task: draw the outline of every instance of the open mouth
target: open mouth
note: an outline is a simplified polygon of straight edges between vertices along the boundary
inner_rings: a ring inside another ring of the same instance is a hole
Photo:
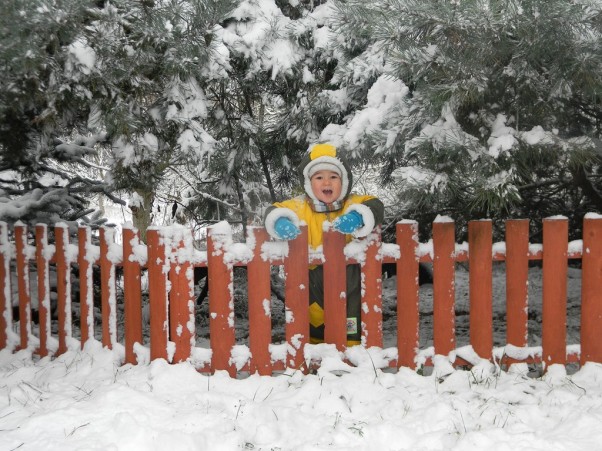
[[[326,190],[322,190],[322,193],[326,196],[331,196],[333,194],[333,190],[329,189],[324,189]]]

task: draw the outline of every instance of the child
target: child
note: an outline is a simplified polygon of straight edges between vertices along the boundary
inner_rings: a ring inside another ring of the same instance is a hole
[[[354,237],[365,237],[378,225],[382,223],[384,215],[384,207],[381,201],[375,196],[351,194],[352,176],[348,163],[337,154],[335,147],[329,144],[316,144],[302,161],[299,170],[306,195],[276,203],[267,210],[264,221],[267,232],[274,238],[282,240],[290,240],[296,238],[300,232],[299,226],[302,221],[308,225],[308,243],[314,250],[323,244],[323,222],[330,221],[334,229],[345,234],[348,243]],[[347,342],[348,346],[361,344],[361,270],[358,264],[347,266]],[[310,321],[310,343],[319,343],[324,341],[323,280],[323,266],[312,266],[309,271]]]

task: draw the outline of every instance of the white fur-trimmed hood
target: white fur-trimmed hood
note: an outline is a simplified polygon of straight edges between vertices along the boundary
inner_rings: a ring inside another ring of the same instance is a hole
[[[352,174],[349,166],[345,160],[337,152],[336,148],[330,144],[316,144],[311,150],[303,159],[299,167],[300,178],[307,196],[315,202],[319,202],[312,190],[311,185],[311,175],[321,169],[326,169],[336,171],[341,176],[342,188],[340,196],[336,201],[338,202],[342,201],[350,194],[352,185]]]

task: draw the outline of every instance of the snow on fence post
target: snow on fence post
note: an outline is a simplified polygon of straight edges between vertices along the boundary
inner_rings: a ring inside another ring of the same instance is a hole
[[[48,347],[51,337],[50,311],[51,313],[50,302],[49,262],[50,257],[47,253],[48,245],[48,230],[46,224],[37,224],[35,228],[36,252],[37,281],[38,301],[39,337],[39,344],[38,353],[42,358],[49,354]]]
[[[111,350],[117,341],[116,325],[116,293],[115,266],[110,257],[111,247],[114,242],[114,230],[106,227],[101,227],[99,236],[100,240],[100,257],[99,261],[101,277],[101,303],[102,325],[102,344]]]
[[[8,238],[8,231],[6,222],[0,222],[0,349],[4,349],[8,347],[9,341],[13,334],[12,327],[12,303],[11,296],[10,273],[11,247]]]
[[[191,230],[183,227],[177,227],[173,236],[171,253],[172,257],[170,266],[169,277],[170,284],[169,301],[170,339],[176,344],[172,362],[177,363],[185,361],[191,356],[195,341],[194,296],[192,254],[193,250]]]
[[[29,265],[27,235],[27,227],[21,223],[19,221],[14,227],[16,250],[16,266],[19,306],[20,349],[25,349],[29,346],[32,334],[31,317],[31,299],[29,273]]]
[[[543,219],[543,280],[542,333],[542,361],[544,368],[553,364],[566,364],[566,358],[567,291],[568,247],[568,220],[563,217],[552,217]]]
[[[368,240],[364,259],[361,264],[362,289],[361,310],[362,336],[362,344],[367,348],[375,346],[383,348],[383,329],[382,300],[382,259],[380,255],[380,250],[382,245],[380,231],[375,232],[365,239]]]
[[[492,220],[468,221],[469,247],[469,320],[470,342],[476,354],[485,359],[491,359],[493,347],[492,284]]]
[[[434,279],[433,284],[433,341],[435,354],[447,355],[454,350],[456,342],[455,337],[455,224],[451,219],[442,217],[434,221],[432,230],[434,251],[433,266]]]
[[[587,361],[602,363],[602,341],[599,336],[602,328],[602,215],[587,214],[584,219],[583,228],[582,271],[582,300],[581,323],[581,353],[580,362],[582,366]]]
[[[285,366],[289,368],[301,369],[306,372],[304,353],[305,344],[309,342],[309,280],[308,263],[309,259],[308,242],[308,230],[306,225],[300,227],[301,233],[296,239],[287,242],[289,252],[284,260],[285,284],[285,316],[286,320],[285,329],[285,335],[288,346]]]
[[[226,370],[233,378],[236,374],[236,368],[231,358],[231,354],[235,341],[234,314],[233,285],[233,272],[232,265],[224,261],[225,254],[232,241],[231,229],[229,224],[222,222],[208,228],[207,247],[210,326],[210,341],[212,352],[212,370]]]
[[[146,233],[148,254],[147,265],[148,269],[149,289],[150,327],[150,359],[152,360],[161,358],[169,361],[168,356],[168,307],[167,286],[168,260],[164,243],[157,228],[149,228]]]
[[[141,300],[142,296],[141,285],[141,263],[135,249],[140,249],[139,231],[130,227],[124,227],[122,232],[123,244],[123,261],[124,301],[124,314],[125,332],[124,336],[125,348],[125,363],[136,364],[137,360],[134,348],[136,343],[143,344],[142,327],[142,306]]]
[[[324,305],[324,339],[326,343],[335,344],[338,351],[344,351],[347,343],[346,276],[346,261],[344,253],[345,239],[345,235],[330,229],[323,232],[323,249],[325,261],[323,267]]]
[[[506,271],[506,343],[520,348],[527,347],[528,321],[528,279],[529,257],[529,220],[520,219],[506,221],[506,255],[505,259]],[[510,357],[507,361],[508,365],[518,362]]]
[[[269,348],[271,341],[271,314],[270,263],[267,258],[262,257],[262,245],[268,241],[268,234],[264,228],[254,227],[248,227],[248,241],[252,243],[253,253],[253,258],[247,265],[249,323],[249,346],[251,354],[250,373],[257,373],[261,375],[271,375],[272,369]]]
[[[396,224],[396,241],[400,249],[400,255],[396,262],[397,288],[397,336],[398,358],[397,367],[416,368],[415,360],[419,346],[419,282],[418,225],[417,221],[401,221]]]
[[[56,354],[58,356],[67,351],[67,338],[72,336],[71,297],[71,285],[70,262],[68,251],[69,240],[68,227],[66,223],[57,223],[55,226],[55,245],[56,249],[55,254],[57,281],[57,299],[58,321],[58,348]]]
[[[88,251],[91,245],[91,227],[82,225],[78,227],[78,246],[79,250],[78,254],[79,284],[80,294],[79,298],[80,306],[80,338],[82,350],[89,338],[94,338],[93,293],[93,279],[92,274],[93,266],[93,262],[88,254]]]

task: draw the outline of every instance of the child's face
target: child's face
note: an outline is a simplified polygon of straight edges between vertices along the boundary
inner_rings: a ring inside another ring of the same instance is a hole
[[[341,177],[335,172],[327,170],[320,170],[313,175],[311,179],[311,187],[314,194],[317,199],[326,204],[331,204],[337,200],[341,194],[342,186]]]

